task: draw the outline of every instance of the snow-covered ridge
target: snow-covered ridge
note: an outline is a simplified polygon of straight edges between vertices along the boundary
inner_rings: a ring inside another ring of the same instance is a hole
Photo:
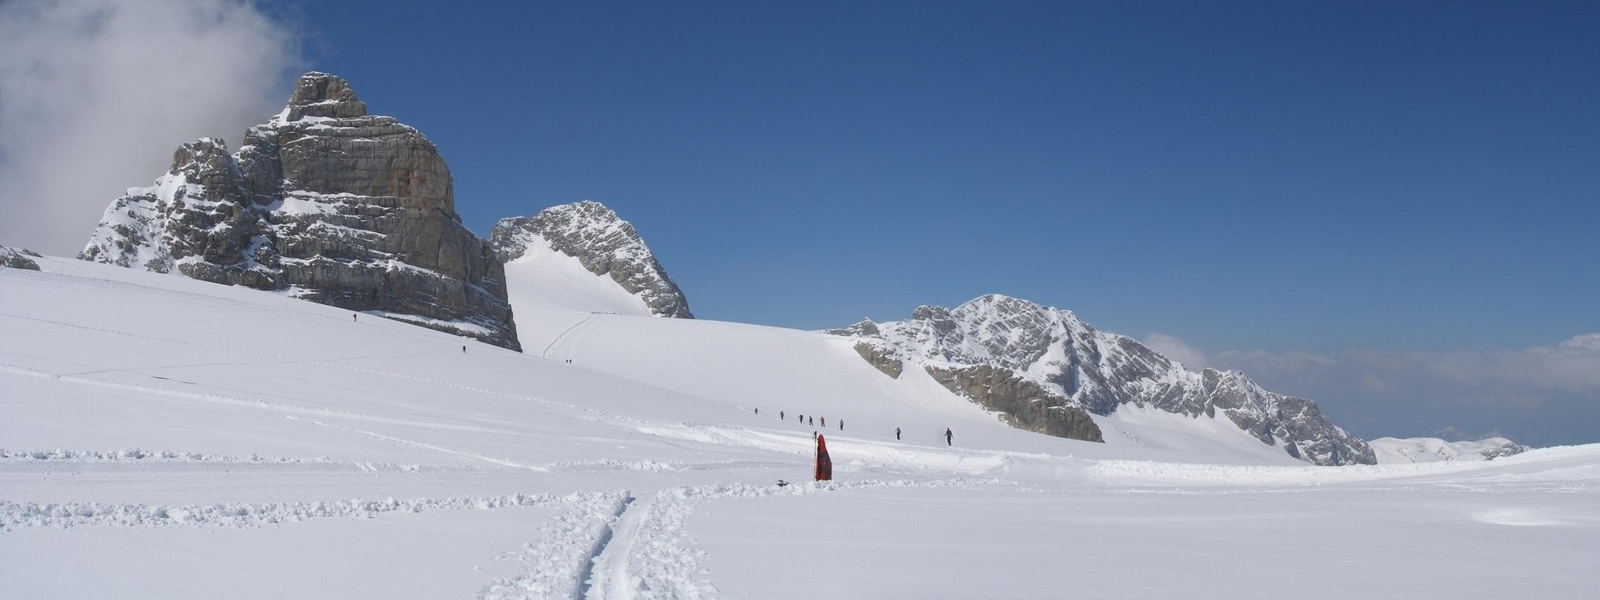
[[[1125,405],[1146,406],[1191,417],[1221,415],[1263,443],[1281,447],[1292,456],[1318,465],[1375,464],[1372,448],[1322,416],[1313,402],[1266,391],[1240,372],[1208,369],[1195,373],[1128,337],[1096,330],[1072,313],[993,293],[952,308],[920,306],[909,320],[884,323],[866,321],[828,333],[859,338],[857,353],[893,377],[909,363],[925,370],[948,388],[998,412],[1013,425],[1055,435],[1099,442],[1101,434],[1085,414],[1109,416]]]
[[[1384,437],[1368,441],[1375,452],[1378,464],[1394,464],[1469,461],[1483,461],[1520,454],[1529,449],[1505,437],[1492,437],[1474,441],[1462,441],[1452,442],[1433,437],[1401,438]]]
[[[493,229],[490,242],[511,271],[509,277],[529,280],[511,286],[528,288],[529,308],[613,312],[693,319],[686,297],[665,271],[633,226],[603,204],[591,200],[549,207],[532,216],[502,219]],[[571,259],[598,279],[575,276],[570,267]],[[638,303],[618,296],[618,292],[638,299]]]

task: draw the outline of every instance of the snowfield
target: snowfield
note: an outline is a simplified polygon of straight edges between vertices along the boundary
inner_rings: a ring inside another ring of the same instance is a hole
[[[1222,422],[1130,407],[1097,419],[1107,443],[1078,442],[1015,430],[911,368],[897,381],[874,370],[841,338],[769,327],[644,316],[568,264],[546,262],[547,289],[512,289],[517,314],[523,354],[434,331],[269,293],[66,259],[43,258],[40,272],[0,268],[0,598],[906,598],[1600,598],[1600,445],[1539,449],[1494,460],[1310,467]],[[811,483],[812,432],[827,434],[837,481]],[[592,297],[618,301],[592,311],[579,310]]]

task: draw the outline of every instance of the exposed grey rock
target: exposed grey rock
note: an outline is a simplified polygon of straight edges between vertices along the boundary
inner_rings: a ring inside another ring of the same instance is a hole
[[[1067,398],[1051,392],[1038,383],[1023,378],[1011,369],[989,365],[979,365],[965,368],[941,368],[930,366],[923,367],[934,379],[951,391],[969,398],[987,409],[1001,413],[1003,420],[1014,427],[1055,436],[1094,442],[1104,442],[1101,431],[1087,412]]]
[[[895,358],[893,354],[882,350],[873,345],[863,342],[858,342],[854,347],[855,351],[874,367],[892,378],[898,379],[903,371],[903,362]]]
[[[626,291],[642,299],[656,317],[693,318],[686,297],[664,270],[633,226],[599,202],[583,201],[548,208],[532,216],[502,219],[492,230],[490,242],[503,260],[510,262],[522,257],[531,244],[543,244],[555,251],[577,258],[587,271],[597,275],[608,276]]]
[[[0,245],[0,267],[4,267],[29,270],[40,270],[39,265],[31,258],[38,258],[42,256],[27,249],[15,249]]]
[[[874,348],[869,361],[897,360],[919,364],[948,388],[990,409],[1003,412],[1014,425],[1048,433],[1064,427],[1088,437],[1088,429],[1039,411],[1068,406],[1107,416],[1126,403],[1194,417],[1222,415],[1266,444],[1282,444],[1288,454],[1319,465],[1373,464],[1376,459],[1369,445],[1330,422],[1311,401],[1266,391],[1238,371],[1190,371],[1132,339],[1098,331],[1072,314],[1011,297],[989,294],[953,309],[925,305],[914,310],[911,320],[850,327],[828,333],[853,337]]]
[[[520,350],[505,287],[503,266],[489,245],[462,226],[454,208],[452,177],[441,155],[422,133],[387,116],[371,116],[344,79],[314,71],[301,77],[285,109],[267,123],[247,130],[243,147],[231,155],[220,140],[204,139],[184,145],[175,153],[172,168],[150,188],[136,189],[113,203],[80,258],[159,272],[178,272],[197,279],[269,290],[284,290],[297,297],[358,311],[366,311]]]

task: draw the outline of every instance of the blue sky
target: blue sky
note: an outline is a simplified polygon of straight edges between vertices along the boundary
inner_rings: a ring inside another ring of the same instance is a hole
[[[1413,348],[1550,343],[1599,329],[1596,223],[1600,222],[1600,45],[1592,37],[1597,5],[1273,3],[1187,6],[1183,3],[806,3],[481,4],[471,11],[422,3],[304,2],[293,7],[307,31],[310,66],[347,76],[377,112],[396,115],[426,132],[442,148],[456,176],[460,214],[479,233],[499,218],[587,197],[605,202],[638,226],[703,317],[809,328],[905,317],[918,303],[952,304],[996,290],[1077,311],[1094,324],[1135,335],[1157,330],[1218,349],[1337,349],[1357,344]]]
[[[75,93],[39,103],[37,74],[0,59],[0,176],[12,191],[0,213],[26,215],[23,198],[85,197],[62,229],[14,216],[0,220],[0,235],[60,253],[79,247],[105,203],[123,188],[153,180],[176,144],[203,134],[229,137],[276,112],[299,70],[317,69],[345,76],[372,109],[418,127],[441,148],[455,176],[458,213],[482,235],[499,219],[581,199],[602,200],[636,225],[701,317],[811,329],[904,318],[919,304],[953,305],[993,291],[1067,309],[1103,329],[1131,335],[1196,365],[1243,369],[1270,388],[1310,397],[1362,436],[1424,434],[1449,426],[1472,434],[1500,430],[1537,443],[1595,441],[1600,414],[1600,338],[1579,337],[1600,332],[1600,57],[1600,4],[1571,2],[1249,2],[481,3],[192,0],[78,0],[118,6],[124,36],[87,35],[67,21],[58,46],[15,44],[4,52],[71,70],[102,63],[133,79],[64,87]],[[52,31],[15,5],[0,20],[9,32]],[[20,173],[60,173],[30,188],[9,185]],[[202,16],[161,35],[179,11]],[[21,168],[37,154],[55,169]]]
[[[1514,358],[1600,329],[1600,5],[1572,3],[651,3],[633,4],[543,3],[451,10],[429,4],[302,3],[312,65],[345,75],[374,107],[422,128],[442,149],[456,174],[459,212],[480,233],[499,218],[588,197],[605,202],[636,224],[702,317],[814,329],[906,317],[917,304],[954,304],[995,291],[1069,309],[1102,328],[1140,337],[1156,332],[1181,339],[1213,366],[1241,368],[1278,389],[1320,398],[1329,413],[1364,435],[1421,435],[1449,426],[1480,435],[1496,430],[1541,443],[1594,439],[1588,424],[1600,419],[1600,390],[1538,389],[1516,381],[1481,381],[1446,369],[1468,355],[1492,370],[1525,368]],[[1418,353],[1425,357],[1402,372],[1386,368]],[[1291,361],[1308,355],[1321,371]]]

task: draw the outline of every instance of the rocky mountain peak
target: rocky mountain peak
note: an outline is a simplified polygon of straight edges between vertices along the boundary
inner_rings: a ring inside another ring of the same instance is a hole
[[[298,121],[305,117],[340,118],[350,118],[367,116],[367,107],[357,96],[346,80],[331,74],[312,71],[302,75],[299,79],[282,116],[284,122]]]
[[[529,217],[503,218],[492,230],[490,242],[504,261],[510,262],[520,259],[536,244],[578,259],[586,270],[596,275],[607,276],[625,291],[642,299],[656,317],[693,318],[686,297],[662,267],[633,225],[600,202],[586,200],[547,208]]]
[[[27,270],[41,270],[34,258],[42,258],[42,256],[24,248],[11,248],[4,246],[0,246],[0,267],[13,268]]]
[[[1073,313],[1002,295],[990,293],[951,309],[934,306],[917,307],[910,320],[832,330],[827,333],[857,338],[856,351],[881,371],[899,378],[904,364],[918,365],[948,389],[1000,414],[1006,421],[1021,428],[1076,439],[1099,441],[1102,434],[1090,415],[1108,416],[1124,405],[1146,406],[1191,417],[1223,417],[1266,444],[1282,446],[1289,455],[1317,464],[1372,464],[1376,458],[1366,443],[1332,424],[1312,401],[1268,392],[1238,371],[1190,371],[1129,337],[1102,332],[1077,319]]]
[[[437,150],[421,133],[391,117],[369,115],[345,79],[315,71],[301,77],[284,110],[266,123],[248,129],[241,149],[231,154],[221,140],[203,139],[185,144],[175,152],[172,167],[150,187],[133,189],[110,205],[80,259],[184,275],[208,281],[283,292],[304,299],[383,316],[465,336],[513,349],[519,348],[505,286],[504,266],[487,244],[462,226],[455,211],[451,173]]]

